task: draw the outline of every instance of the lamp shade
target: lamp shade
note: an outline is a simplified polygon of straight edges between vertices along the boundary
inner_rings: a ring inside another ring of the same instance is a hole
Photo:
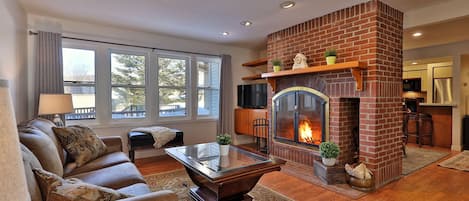
[[[38,115],[59,114],[64,114],[73,112],[73,107],[72,98],[71,94],[40,94],[39,103]]]
[[[27,188],[26,179],[22,157],[21,155],[19,139],[17,130],[15,116],[8,87],[8,82],[4,80],[0,80],[0,158],[0,200],[31,200]]]

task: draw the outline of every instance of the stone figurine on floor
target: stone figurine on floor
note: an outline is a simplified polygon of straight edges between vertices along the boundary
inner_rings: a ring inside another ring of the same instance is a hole
[[[294,70],[298,69],[307,68],[308,66],[307,62],[307,58],[304,54],[300,53],[296,54],[296,55],[293,60],[294,62],[292,69]]]

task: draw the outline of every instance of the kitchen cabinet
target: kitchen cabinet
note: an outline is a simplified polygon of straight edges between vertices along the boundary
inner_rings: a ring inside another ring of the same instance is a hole
[[[409,79],[420,78],[421,80],[421,91],[428,91],[428,74],[426,69],[422,69],[424,70],[414,70],[404,71],[403,74],[403,79]]]

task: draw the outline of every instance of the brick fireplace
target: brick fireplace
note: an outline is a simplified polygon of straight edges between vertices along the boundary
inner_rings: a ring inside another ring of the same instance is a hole
[[[367,2],[328,14],[268,35],[267,50],[269,60],[280,59],[286,68],[292,66],[294,57],[298,52],[307,55],[309,66],[325,65],[323,54],[326,49],[331,48],[337,49],[338,56],[337,63],[356,61],[366,63],[367,70],[362,71],[363,83],[363,91],[357,91],[352,73],[348,70],[289,76],[276,79],[275,91],[269,92],[269,101],[282,90],[293,87],[305,87],[313,89],[327,96],[329,104],[328,126],[329,136],[327,140],[337,143],[341,149],[339,160],[340,164],[354,161],[358,153],[358,160],[366,164],[374,173],[378,187],[401,176],[402,166],[401,139],[402,134],[401,127],[402,123],[401,106],[402,62],[402,53],[403,13],[377,0]],[[272,125],[269,141],[270,154],[288,161],[313,167],[313,160],[319,157],[317,148],[297,145],[280,140],[274,133],[276,125]],[[269,117],[272,121],[273,115],[269,109]],[[356,150],[358,142],[359,150]]]

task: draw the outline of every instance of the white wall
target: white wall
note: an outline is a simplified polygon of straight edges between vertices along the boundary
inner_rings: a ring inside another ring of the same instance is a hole
[[[27,119],[27,80],[26,78],[27,74],[26,69],[27,63],[26,54],[26,15],[22,8],[18,4],[15,0],[1,0],[0,5],[0,79],[9,80],[10,90],[12,97],[17,121],[19,122]]]
[[[39,30],[59,32],[63,33],[65,36],[112,42],[154,47],[159,48],[193,52],[211,54],[228,54],[232,56],[232,67],[233,85],[234,87],[232,92],[234,101],[233,110],[236,104],[236,86],[240,81],[240,76],[248,73],[240,64],[258,57],[257,52],[246,48],[221,45],[208,42],[198,41],[161,35],[115,27],[105,26],[89,23],[29,14],[28,17],[28,27],[33,30]],[[127,145],[126,133],[132,128],[139,126],[155,125],[156,124],[179,129],[184,131],[184,139],[186,144],[191,144],[214,141],[216,134],[216,121],[210,120],[200,120],[196,121],[172,122],[137,123],[116,125],[98,125],[94,127],[99,135],[105,136],[120,135],[125,140],[124,145]],[[35,36],[29,36],[29,61],[33,59]],[[161,153],[161,151],[149,151],[136,152],[136,158],[145,157]],[[33,73],[34,64],[29,65],[29,71]],[[34,83],[30,80],[30,86]],[[32,110],[28,112],[32,115]],[[232,128],[234,129],[234,121]],[[97,103],[98,107],[101,104]],[[30,79],[32,76],[30,72]],[[230,133],[234,133],[234,130]]]
[[[405,50],[403,55],[404,61],[411,60],[416,60],[420,59],[433,58],[444,57],[449,56],[453,58],[453,69],[452,73],[453,77],[453,95],[455,107],[453,107],[453,111],[452,120],[453,124],[452,129],[452,144],[451,149],[454,150],[458,150],[458,151],[462,149],[462,126],[461,124],[463,115],[465,114],[465,110],[466,100],[463,94],[465,89],[467,90],[467,86],[464,86],[464,83],[469,83],[469,78],[461,76],[463,71],[461,65],[461,59],[462,55],[469,53],[469,41],[460,42],[447,44],[415,49],[409,50]]]

